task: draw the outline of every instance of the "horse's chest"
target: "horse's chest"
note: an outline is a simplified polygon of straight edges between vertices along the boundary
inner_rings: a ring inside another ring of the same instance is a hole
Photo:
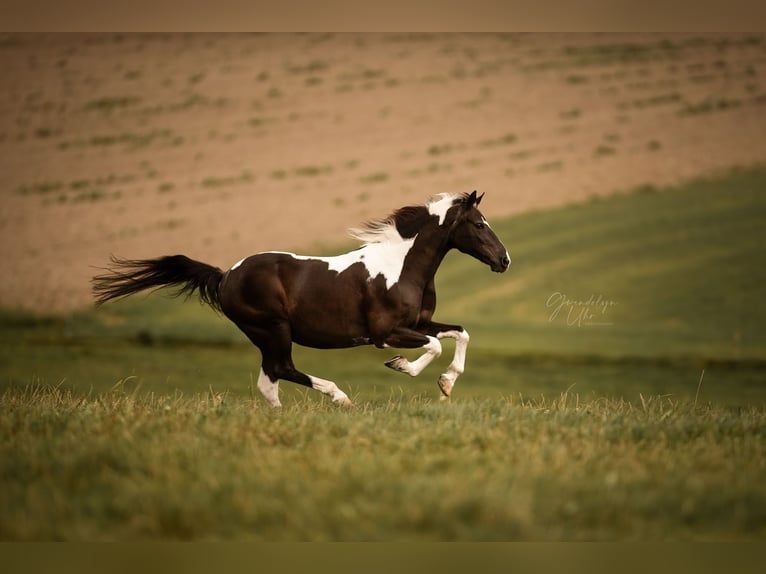
[[[420,315],[422,302],[422,292],[416,289],[405,287],[397,288],[398,286],[388,292],[388,306],[392,315],[397,318],[400,325],[413,326],[417,323]]]

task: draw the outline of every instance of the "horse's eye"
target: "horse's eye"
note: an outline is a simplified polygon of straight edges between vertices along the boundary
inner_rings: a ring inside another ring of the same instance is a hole
[[[475,222],[475,227],[478,229],[484,229],[484,223],[482,222],[477,222],[476,224]]]

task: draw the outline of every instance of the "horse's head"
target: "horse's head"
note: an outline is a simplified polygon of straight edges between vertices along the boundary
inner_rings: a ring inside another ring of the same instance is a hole
[[[510,257],[505,247],[495,234],[478,208],[484,194],[477,197],[477,192],[473,191],[457,200],[449,212],[454,212],[454,218],[450,226],[450,247],[454,247],[488,265],[495,272],[501,273],[507,270],[510,264]]]

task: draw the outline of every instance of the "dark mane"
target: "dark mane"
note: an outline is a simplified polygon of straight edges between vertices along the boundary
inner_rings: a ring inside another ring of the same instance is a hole
[[[430,216],[427,207],[423,206],[406,206],[397,210],[389,217],[394,223],[400,235],[404,238],[410,238],[414,236]]]
[[[467,192],[459,195],[453,194],[442,194],[436,199],[425,205],[413,206],[407,206],[400,208],[385,218],[367,221],[358,227],[349,229],[349,235],[366,243],[377,243],[397,238],[390,233],[395,230],[400,237],[406,239],[413,237],[431,216],[430,206],[441,201],[450,201],[452,206],[466,202],[470,196]]]
[[[348,230],[351,236],[368,243],[384,241],[389,238],[388,234],[395,229],[401,238],[407,239],[414,236],[430,216],[428,207],[422,206],[406,206],[398,209],[387,217],[382,219],[372,220],[363,223],[360,227]]]

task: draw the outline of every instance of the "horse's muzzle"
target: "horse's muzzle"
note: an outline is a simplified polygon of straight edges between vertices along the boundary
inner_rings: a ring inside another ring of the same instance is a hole
[[[505,272],[508,268],[511,262],[510,258],[507,252],[500,257],[497,263],[491,265],[492,271],[499,273]]]

